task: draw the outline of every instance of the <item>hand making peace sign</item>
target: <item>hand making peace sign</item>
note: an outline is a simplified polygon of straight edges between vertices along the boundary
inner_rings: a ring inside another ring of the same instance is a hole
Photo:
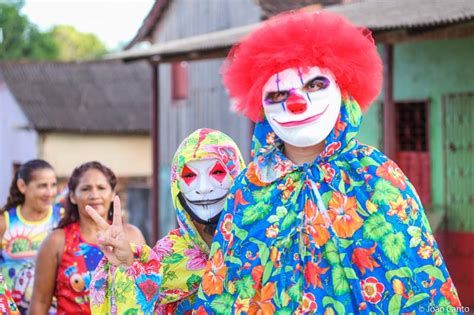
[[[100,248],[111,264],[118,266],[123,264],[129,266],[133,263],[133,255],[129,240],[125,234],[122,222],[120,197],[115,196],[113,204],[113,221],[111,225],[103,218],[90,206],[86,206],[86,210],[90,216],[98,226],[100,230],[97,237]]]

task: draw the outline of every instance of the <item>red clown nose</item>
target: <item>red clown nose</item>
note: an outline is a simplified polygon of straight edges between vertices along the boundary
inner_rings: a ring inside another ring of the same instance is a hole
[[[299,95],[293,94],[288,97],[286,104],[287,110],[294,114],[300,114],[305,112],[307,108],[307,104],[305,99]]]

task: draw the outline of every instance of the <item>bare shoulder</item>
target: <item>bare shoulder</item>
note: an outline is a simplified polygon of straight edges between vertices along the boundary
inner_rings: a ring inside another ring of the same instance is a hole
[[[124,231],[127,236],[131,241],[133,243],[138,245],[142,245],[145,244],[145,240],[143,235],[141,231],[135,226],[127,223],[128,224],[124,224]]]
[[[44,241],[40,249],[49,253],[55,253],[59,254],[63,251],[65,244],[65,234],[63,229],[54,229],[48,236]]]

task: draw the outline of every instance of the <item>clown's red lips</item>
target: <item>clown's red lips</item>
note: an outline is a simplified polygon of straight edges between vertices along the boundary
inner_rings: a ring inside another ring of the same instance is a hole
[[[317,121],[319,118],[323,116],[329,106],[329,103],[322,112],[313,116],[311,116],[302,120],[296,121],[280,122],[274,118],[273,119],[274,121],[284,127],[293,127],[308,124],[312,122]]]

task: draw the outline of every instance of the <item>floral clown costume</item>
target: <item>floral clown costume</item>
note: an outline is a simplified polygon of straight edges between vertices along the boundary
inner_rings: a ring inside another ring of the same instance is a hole
[[[202,280],[202,276],[209,254],[209,247],[198,232],[189,212],[185,209],[182,194],[184,182],[190,178],[187,165],[195,161],[206,163],[213,160],[218,160],[221,167],[217,173],[222,178],[224,172],[233,181],[244,167],[243,160],[238,147],[231,138],[221,132],[210,129],[199,129],[186,138],[179,147],[173,159],[171,173],[171,190],[179,227],[157,242],[154,248],[146,246],[140,247],[132,245],[132,249],[134,253],[134,263],[128,267],[115,267],[104,258],[95,271],[90,288],[92,314],[122,314],[126,313],[141,314],[184,314],[191,313],[198,287]]]
[[[352,25],[345,18],[329,13],[300,13],[281,15],[271,19],[247,37],[231,52],[224,70],[224,82],[240,111],[257,122],[253,140],[253,160],[236,180],[218,226],[219,230],[211,247],[211,252],[194,308],[196,314],[376,314],[427,313],[428,306],[461,307],[459,299],[433,235],[419,198],[414,188],[396,164],[376,149],[358,142],[356,136],[362,120],[362,110],[367,108],[380,91],[381,79],[381,62],[370,36]],[[321,134],[327,128],[322,150],[312,163],[294,163],[284,154],[287,142],[299,148],[317,144],[313,133]],[[338,86],[329,96],[324,94],[334,85]],[[309,133],[306,126],[318,123],[316,127]],[[331,112],[335,107],[339,110],[333,118]],[[329,126],[322,119],[334,119]],[[321,106],[319,111],[310,106]]]

